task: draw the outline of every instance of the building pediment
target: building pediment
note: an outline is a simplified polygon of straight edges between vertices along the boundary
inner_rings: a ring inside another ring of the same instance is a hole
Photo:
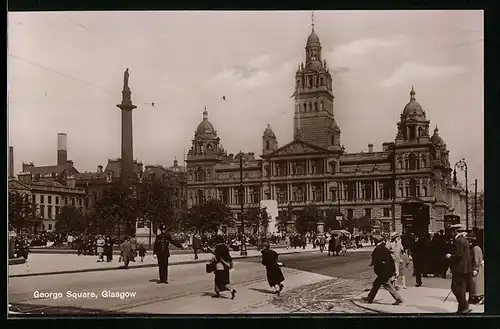
[[[298,140],[296,140],[278,149],[269,155],[270,157],[296,155],[308,154],[312,154],[316,153],[321,154],[330,152],[326,149],[308,143]]]

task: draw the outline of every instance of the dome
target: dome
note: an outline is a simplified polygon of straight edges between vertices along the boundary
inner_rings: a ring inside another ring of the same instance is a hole
[[[216,132],[214,127],[208,120],[208,113],[206,109],[203,113],[203,120],[198,126],[196,132],[198,134],[206,136],[214,137],[216,136]]]
[[[438,127],[436,125],[433,136],[432,135],[431,140],[434,145],[438,145],[443,146],[445,145],[444,141],[439,135]]]
[[[314,30],[313,30],[309,36],[308,36],[307,40],[307,44],[320,44],[320,41],[318,36]]]
[[[402,115],[404,119],[406,119],[425,120],[425,113],[422,108],[420,104],[416,101],[414,88],[412,86],[412,89],[410,93],[410,101],[405,107]]]
[[[263,137],[273,137],[274,139],[275,135],[270,125],[268,123],[268,125],[264,132]]]

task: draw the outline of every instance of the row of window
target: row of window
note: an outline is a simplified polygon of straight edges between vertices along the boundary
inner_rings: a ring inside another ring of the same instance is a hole
[[[83,199],[79,197],[78,201],[75,197],[69,198],[70,197],[65,197],[61,200],[63,200],[63,205],[67,205],[71,204],[73,206],[77,206],[77,201],[79,206],[83,206]],[[45,202],[45,195],[41,194],[39,196],[40,204],[44,204]],[[47,195],[47,204],[51,205],[53,200],[51,195]],[[55,195],[54,200],[56,205],[59,205],[60,201],[60,197]],[[33,193],[33,203],[38,203],[36,201],[37,195]]]
[[[392,216],[392,209],[390,208],[383,208],[383,212],[382,217],[387,218]],[[365,208],[364,211],[364,216],[371,218],[372,216],[372,208]],[[349,219],[353,219],[354,217],[354,210],[352,209],[347,209],[347,218]]]

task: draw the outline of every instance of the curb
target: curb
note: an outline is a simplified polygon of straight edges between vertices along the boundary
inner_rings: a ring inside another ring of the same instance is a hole
[[[120,266],[119,267],[101,268],[95,268],[74,270],[56,271],[52,272],[34,273],[29,273],[10,275],[7,277],[11,278],[20,277],[24,277],[43,276],[65,274],[80,273],[95,272],[115,270],[120,270],[125,269]],[[169,266],[174,266],[178,265],[191,264],[204,263],[209,260],[191,260],[189,261],[181,261],[173,262],[169,263]],[[159,266],[156,264],[146,264],[130,267],[128,269],[148,268],[155,267]],[[318,250],[310,250],[306,251],[297,251],[286,253],[278,254],[280,255],[284,255],[313,252]],[[234,259],[249,259],[262,257],[259,255],[254,256],[238,256],[232,258]]]
[[[366,306],[353,299],[349,300],[356,306],[368,311],[380,314],[392,314],[388,312],[383,312],[379,310],[373,309]]]
[[[24,264],[26,261],[27,260],[23,257],[20,257],[18,258],[9,259],[8,261],[8,265],[13,265]]]

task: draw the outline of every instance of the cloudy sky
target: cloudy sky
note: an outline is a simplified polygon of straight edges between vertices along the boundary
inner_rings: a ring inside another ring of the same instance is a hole
[[[184,151],[188,150],[205,106],[226,150],[231,154],[240,151],[261,153],[261,136],[267,124],[271,124],[281,146],[292,140],[294,101],[289,97],[293,94],[295,69],[305,59],[304,46],[311,29],[311,12],[270,12],[78,12],[8,13],[9,144],[14,146],[16,172],[20,171],[22,161],[32,161],[37,165],[50,165],[56,162],[57,132],[68,133],[68,155],[80,171],[94,171],[98,165],[120,156],[120,110],[115,106],[120,102],[124,69],[129,68],[133,102],[139,107],[134,112],[134,156],[146,164],[171,164],[175,158],[182,161]],[[431,121],[431,131],[437,126],[449,149],[452,164],[465,156],[469,166],[469,181],[477,177],[483,186],[484,139],[483,135],[483,14],[479,11],[344,11],[340,12],[318,11],[315,15],[315,29],[321,40],[323,51],[333,74],[336,119],[342,131],[341,142],[349,153],[365,151],[371,141],[379,151],[383,142],[394,140],[396,125],[414,84],[417,98]]]

